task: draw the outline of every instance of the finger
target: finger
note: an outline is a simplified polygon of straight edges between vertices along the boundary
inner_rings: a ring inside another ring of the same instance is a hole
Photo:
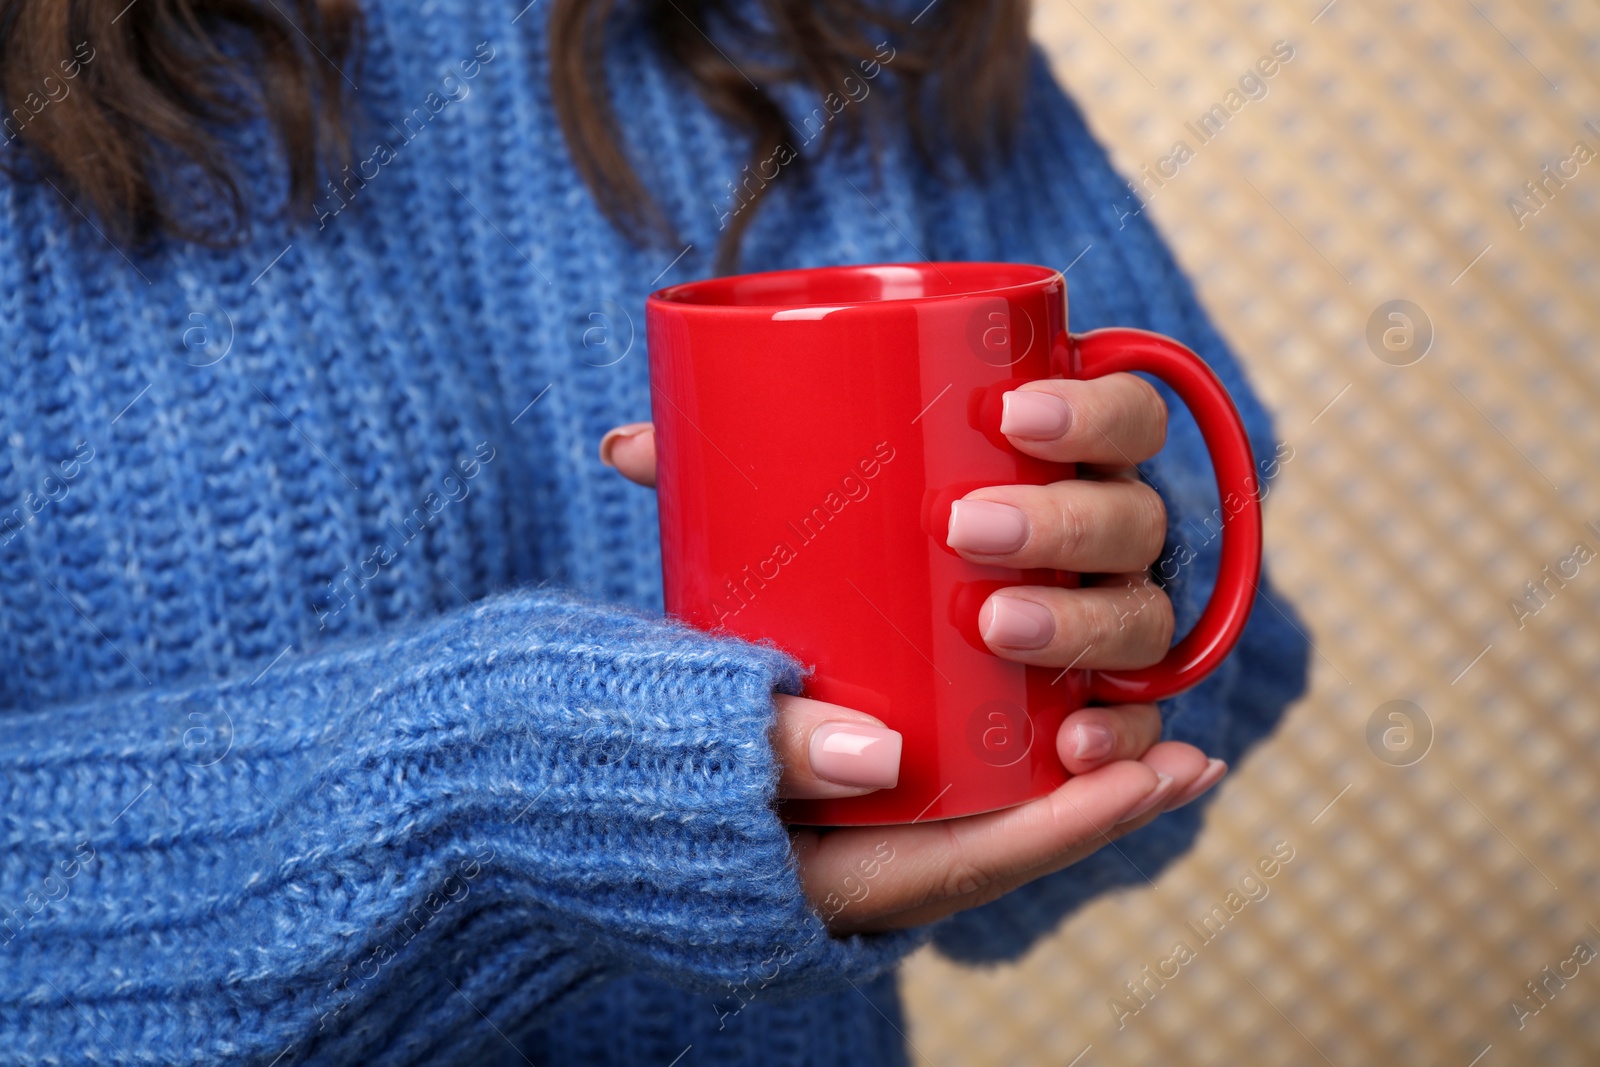
[[[1047,568],[1097,573],[1143,570],[1159,557],[1166,538],[1166,510],[1160,495],[1144,482],[1122,481],[1069,480],[1043,485],[1006,485],[981,488],[952,504],[946,543],[967,559],[977,563],[1020,568]]]
[[[656,484],[656,450],[653,423],[639,422],[616,427],[606,433],[599,444],[599,456],[603,463],[616,469],[630,480],[640,485],[653,488]]]
[[[1172,810],[1185,802],[1181,798],[1188,792],[1197,797],[1221,778],[1221,774],[1215,772],[1213,765],[1222,762],[1209,759],[1200,749],[1188,743],[1173,741],[1160,741],[1149,748],[1139,762],[1159,774],[1171,777],[1174,784],[1160,803],[1119,824],[1117,837],[1150,823],[1160,814]],[[1202,779],[1207,775],[1214,775],[1209,784],[1202,785]]]
[[[1142,480],[1137,467],[1120,464],[1085,464],[1077,465],[1077,475],[1081,478],[1091,477],[1103,481],[1137,482]]]
[[[832,842],[843,830],[804,843],[801,853],[802,881],[818,903],[832,897],[830,926],[838,932],[896,929],[917,926],[987,902],[1023,884],[1076,863],[1169,810],[1183,792],[1192,791],[1210,766],[1203,752],[1182,742],[1161,742],[1138,763],[1124,761],[1072,779],[1049,796],[1009,810],[921,826],[860,829],[857,842]],[[1085,798],[1083,784],[1098,778],[1094,791],[1108,793],[1106,771],[1127,767],[1144,768],[1146,792],[1121,814],[1107,814],[1115,806]],[[896,892],[907,898],[917,891],[880,875],[886,873],[910,882],[921,876],[933,887],[927,900],[908,907],[894,908]],[[901,835],[938,830],[948,838],[942,848]],[[862,878],[887,855],[881,874],[862,886]],[[825,855],[836,847],[839,855]]]
[[[908,924],[910,915],[958,911],[957,901],[977,895],[997,895],[1009,887],[1011,878],[1054,861],[1070,862],[1101,847],[1107,830],[1170,794],[1174,781],[1137,762],[1123,761],[1071,779],[1049,795],[1007,810],[940,822],[881,827],[843,827],[806,842],[799,851],[802,883],[810,899],[820,904],[843,895],[852,905],[831,920],[835,929],[895,928]],[[857,892],[861,862],[872,855],[884,863],[864,895]]]
[[[1206,794],[1221,781],[1229,769],[1228,765],[1220,759],[1211,758],[1203,772],[1185,789],[1175,793],[1164,805],[1164,811],[1172,811],[1180,808]]]
[[[772,742],[782,770],[778,793],[784,798],[817,799],[856,796],[897,785],[902,747],[902,734],[886,727],[880,720],[847,707],[780,693],[774,697],[777,713],[772,731]]]
[[[1197,797],[1216,784],[1222,774],[1214,772],[1214,766],[1222,761],[1208,759],[1201,750],[1187,743],[1167,741],[1154,744],[1139,761],[1156,772],[1158,776],[1173,779],[1164,794],[1147,800],[1106,832],[1100,846],[1112,842],[1147,825],[1161,815],[1185,804],[1184,796]],[[1055,858],[1010,879],[1005,891],[1064,868],[1077,859]],[[959,903],[962,908],[976,906],[977,901]]]
[[[978,629],[989,649],[1007,660],[1042,666],[1105,669],[1133,669],[1151,666],[1160,661],[1170,648],[1174,627],[1172,605],[1166,595],[1146,574],[1111,576],[1107,584],[1077,589],[1042,586],[1009,586],[989,596],[979,611]]]
[[[1166,438],[1167,410],[1163,399],[1147,381],[1132,374],[1118,373],[1090,380],[1048,379],[1028,383],[1004,395],[1001,430],[1020,451],[1050,461],[1131,465],[1144,461],[1159,452]]]
[[[1162,730],[1161,714],[1153,703],[1121,706],[1084,708],[1070,714],[1059,728],[1056,741],[1058,754],[1067,770],[1074,775],[1086,773],[1100,766],[1121,760],[1140,759],[1159,738]]]

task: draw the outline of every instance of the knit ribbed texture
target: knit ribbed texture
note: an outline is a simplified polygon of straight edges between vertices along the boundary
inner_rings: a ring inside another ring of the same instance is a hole
[[[672,1063],[779,1064],[904,1062],[892,965],[928,937],[962,959],[1018,954],[1088,895],[1153,874],[1194,837],[1195,809],[1168,817],[1104,854],[930,930],[833,940],[806,905],[772,801],[777,774],[767,736],[773,690],[798,691],[805,669],[780,651],[694,633],[662,619],[654,497],[599,466],[594,446],[609,426],[649,416],[641,305],[652,287],[706,274],[746,148],[625,25],[612,51],[617,110],[635,158],[690,248],[636,248],[608,227],[568,160],[547,94],[543,4],[368,0],[369,34],[356,64],[359,178],[320,199],[321,225],[273,218],[284,182],[262,129],[238,130],[234,149],[262,219],[243,248],[112,249],[48,183],[0,182],[0,658],[0,1063],[195,1064]],[[876,167],[863,149],[840,152],[786,175],[756,214],[742,264],[749,269],[931,257],[1068,263],[1073,328],[1117,324],[1162,330],[1196,347],[1236,395],[1261,457],[1273,452],[1270,424],[1158,238],[1142,218],[1118,219],[1126,191],[1039,59],[1034,65],[1022,150],[983,181],[942,185],[892,129]],[[1235,760],[1304,685],[1306,646],[1280,601],[1257,610],[1240,649],[1209,682],[1166,706],[1170,734]],[[1167,451],[1145,468],[1171,510],[1170,542],[1199,554],[1170,587],[1183,627],[1203,606],[1217,557],[1201,526],[1217,499],[1195,423],[1175,407]],[[861,108],[885,106],[895,84],[890,61]]]

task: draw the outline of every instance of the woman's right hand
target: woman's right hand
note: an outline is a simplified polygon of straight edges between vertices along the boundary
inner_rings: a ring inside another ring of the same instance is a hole
[[[1077,862],[1157,817],[1202,795],[1220,780],[1227,767],[1184,742],[1159,742],[1162,724],[1155,704],[1083,708],[1067,716],[1055,738],[1057,753],[1072,777],[1051,794],[1009,809],[947,820],[886,826],[790,830],[804,891],[834,933],[872,932],[916,926],[990,901],[1019,886]],[[860,795],[897,784],[901,736],[864,712],[802,697],[778,694],[772,744],[782,770],[778,791],[783,798],[824,798]],[[600,447],[603,460],[640,485],[655,485],[655,436],[648,422],[613,429]]]

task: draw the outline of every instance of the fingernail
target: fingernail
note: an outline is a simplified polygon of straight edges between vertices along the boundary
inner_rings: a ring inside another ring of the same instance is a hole
[[[1170,811],[1175,810],[1197,799],[1215,786],[1225,774],[1228,768],[1224,761],[1214,758],[1209,760],[1207,767],[1202,773],[1190,786],[1171,800],[1165,810]]]
[[[1069,405],[1058,397],[1045,393],[1030,391],[1010,391],[1002,396],[1001,433],[1029,439],[1044,440],[1060,437],[1071,427],[1072,411]]]
[[[1098,760],[1110,754],[1114,745],[1115,737],[1112,731],[1104,725],[1096,724],[1079,724],[1074,727],[1074,758],[1078,760]]]
[[[1046,647],[1053,638],[1055,630],[1054,616],[1048,609],[1036,603],[1011,596],[994,595],[987,600],[980,612],[979,626],[985,640],[989,645],[1019,650],[1031,650]]]
[[[982,554],[1001,554],[1016,551],[1024,545],[1028,536],[1027,518],[1020,509],[1004,504],[981,500],[957,500],[952,506],[946,544],[955,549]]]
[[[652,423],[634,423],[613,428],[604,435],[599,444],[599,457],[602,463],[610,467],[615,467],[612,457],[616,445],[624,439],[634,437],[651,428]]]
[[[902,750],[902,734],[891,729],[852,722],[829,722],[817,727],[812,734],[809,750],[812,771],[818,777],[840,785],[877,789],[892,788],[897,784]]]
[[[1171,790],[1175,779],[1170,775],[1158,773],[1157,786],[1133,809],[1125,814],[1121,822],[1130,822],[1145,814],[1164,801]]]

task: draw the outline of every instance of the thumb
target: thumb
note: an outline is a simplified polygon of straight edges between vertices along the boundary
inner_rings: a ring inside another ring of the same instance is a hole
[[[902,735],[863,712],[804,697],[776,693],[774,700],[777,711],[772,733],[773,746],[782,768],[778,793],[787,799],[822,799],[860,795],[897,785],[902,749]]]
[[[599,444],[599,457],[603,463],[616,469],[627,478],[637,484],[652,488],[656,486],[656,451],[653,424],[649,422],[638,422],[616,427],[606,433]]]

